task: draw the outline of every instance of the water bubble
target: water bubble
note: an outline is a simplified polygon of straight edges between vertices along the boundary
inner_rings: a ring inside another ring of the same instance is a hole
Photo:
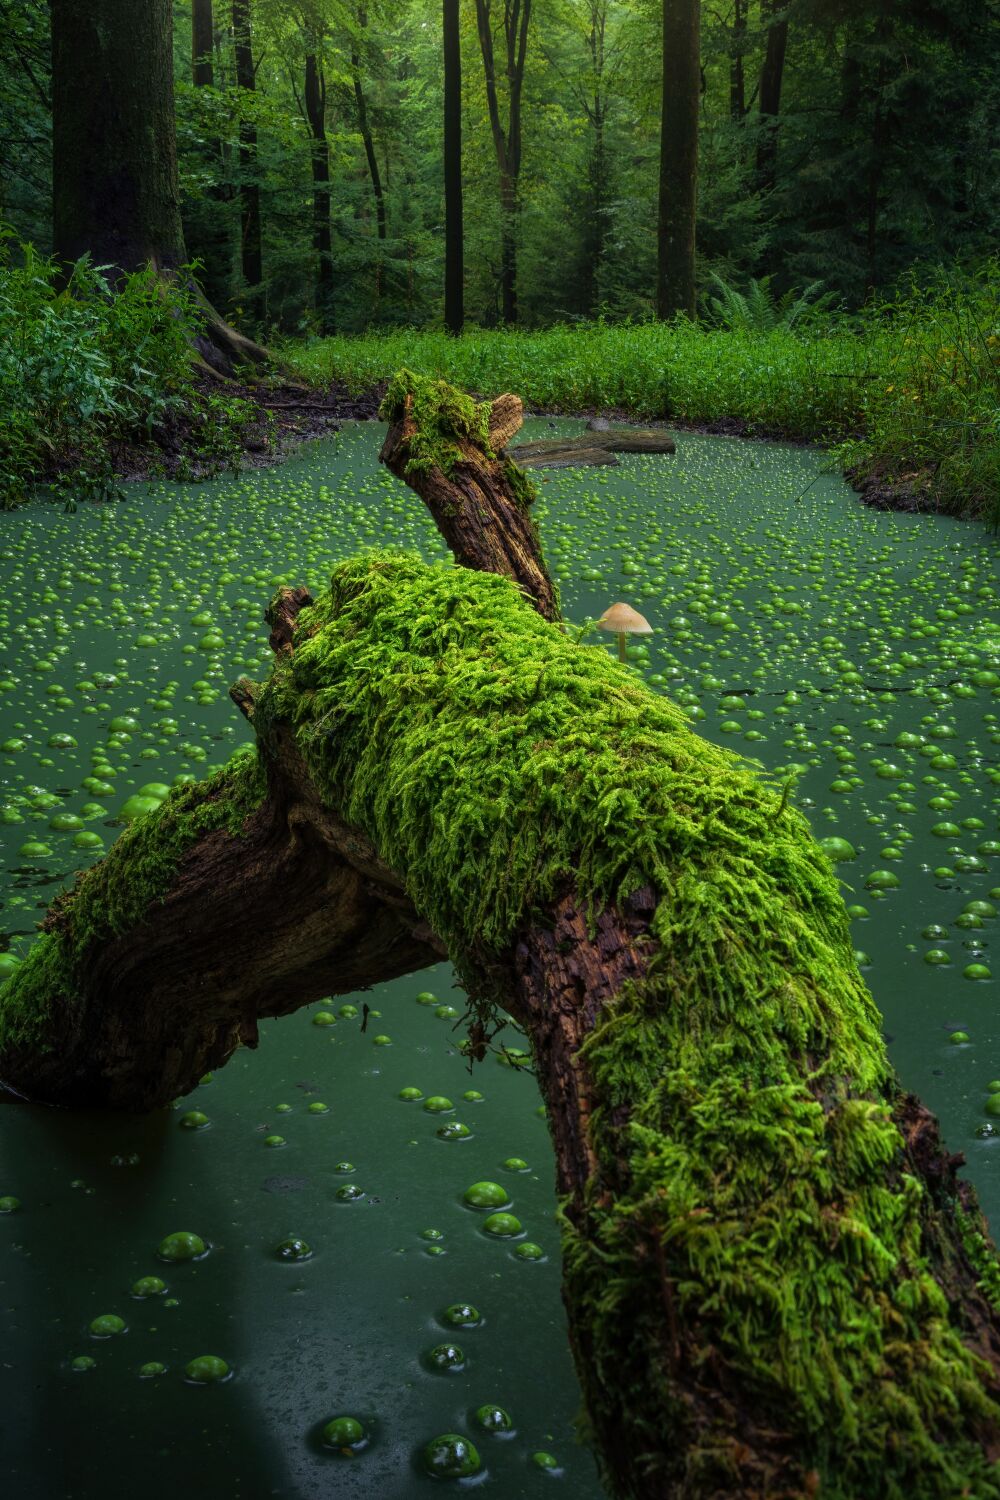
[[[185,1378],[190,1383],[199,1385],[222,1382],[231,1375],[230,1367],[222,1358],[212,1355],[203,1355],[193,1359],[185,1366]]]
[[[186,1112],[179,1120],[179,1127],[188,1130],[202,1130],[210,1125],[209,1117],[200,1111],[195,1110]]]
[[[340,1161],[334,1165],[333,1170],[338,1173],[349,1174],[353,1173],[356,1169],[355,1165],[348,1161]]]
[[[472,1133],[467,1126],[457,1121],[448,1121],[436,1131],[436,1135],[443,1140],[462,1140],[471,1138]]]
[[[335,1196],[338,1200],[347,1202],[356,1201],[364,1197],[364,1190],[355,1184],[346,1184],[336,1190]]]
[[[186,1231],[178,1231],[167,1235],[161,1242],[156,1252],[161,1261],[176,1262],[199,1259],[208,1254],[208,1248],[205,1243],[197,1234]]]
[[[138,1373],[140,1379],[149,1379],[156,1378],[166,1373],[168,1368],[164,1363],[157,1361],[152,1361],[144,1364],[139,1368]]]
[[[521,1223],[514,1214],[504,1212],[493,1213],[484,1221],[483,1226],[484,1231],[496,1237],[513,1237],[523,1232]]]
[[[324,1445],[339,1452],[343,1456],[352,1456],[360,1451],[367,1445],[368,1439],[364,1426],[357,1418],[347,1415],[341,1415],[330,1420],[323,1428],[322,1441]]]
[[[530,1170],[527,1162],[518,1157],[508,1157],[502,1164],[505,1169],[512,1172],[525,1172]]]
[[[451,1100],[444,1096],[430,1096],[425,1101],[423,1107],[425,1111],[435,1113],[445,1113],[455,1108]]]
[[[328,1113],[330,1108],[322,1101],[311,1101],[307,1107],[307,1112],[316,1115]]]
[[[15,1196],[9,1195],[0,1196],[0,1214],[9,1214],[18,1210],[21,1206],[21,1200]]]
[[[513,1432],[514,1427],[512,1419],[506,1410],[496,1405],[486,1404],[476,1408],[472,1419],[485,1431],[494,1434],[509,1434]]]
[[[482,1323],[482,1317],[477,1308],[470,1304],[456,1303],[446,1308],[441,1316],[443,1322],[454,1327],[474,1327]]]
[[[94,1318],[89,1325],[89,1332],[93,1337],[102,1339],[120,1335],[127,1331],[127,1324],[120,1316],[113,1314],[104,1314]]]
[[[324,1027],[332,1025],[336,1023],[336,1018],[332,1012],[323,1010],[315,1013],[312,1019],[312,1025],[320,1027]]]
[[[90,1356],[78,1356],[70,1361],[70,1369],[76,1372],[85,1372],[96,1368],[96,1360]]]
[[[469,1186],[463,1194],[463,1200],[468,1206],[480,1209],[494,1209],[502,1207],[510,1201],[510,1197],[506,1189],[500,1184],[489,1181],[478,1181]]]
[[[350,1003],[345,1003],[339,1007],[338,1013],[341,1018],[346,1019],[352,1019],[357,1017],[359,1013],[358,1007]]]
[[[479,1102],[483,1101],[485,1096],[477,1090],[473,1089],[469,1089],[462,1094],[463,1101],[470,1102]]]
[[[414,1086],[408,1086],[401,1089],[397,1097],[401,1100],[408,1101],[414,1101],[423,1098],[422,1091]]]
[[[438,997],[430,992],[425,991],[419,993],[416,997],[416,1003],[425,1006],[432,1006],[440,1003]]]
[[[163,1294],[167,1289],[166,1283],[158,1276],[149,1275],[140,1278],[134,1282],[131,1288],[131,1295],[136,1298],[142,1299]]]
[[[968,980],[973,981],[984,981],[991,979],[991,971],[987,966],[981,963],[971,963],[963,969],[963,977]]]
[[[957,1045],[968,1043],[971,1037],[965,1032],[960,1030],[951,1033],[948,1039],[950,1043]]]
[[[264,1138],[264,1146],[274,1149],[284,1147],[287,1143],[285,1138],[279,1134],[270,1134]]]
[[[277,1245],[274,1252],[277,1258],[284,1261],[301,1261],[311,1258],[313,1252],[307,1242],[297,1237],[288,1237]]]
[[[519,1258],[526,1261],[538,1261],[545,1258],[545,1253],[539,1245],[529,1241],[525,1241],[514,1248],[514,1254]]]
[[[439,1373],[461,1372],[465,1365],[465,1355],[461,1347],[455,1344],[446,1342],[436,1345],[425,1353],[424,1360],[429,1369]]]
[[[424,1447],[422,1455],[423,1465],[427,1473],[433,1477],[462,1479],[477,1473],[481,1467],[481,1461],[477,1450],[470,1440],[458,1434],[447,1433],[434,1438]]]
[[[557,1459],[550,1453],[543,1451],[536,1451],[531,1456],[531,1461],[534,1466],[539,1469],[551,1473],[559,1472],[560,1466]]]

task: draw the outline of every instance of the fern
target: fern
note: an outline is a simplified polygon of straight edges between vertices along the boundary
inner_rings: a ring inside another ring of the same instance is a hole
[[[822,291],[823,281],[813,281],[801,293],[792,288],[776,299],[771,287],[772,277],[751,278],[745,295],[713,271],[710,278],[718,294],[705,297],[709,320],[716,326],[727,330],[767,334],[778,330],[789,331],[807,316],[813,320],[819,314],[830,310],[835,300],[835,293]]]

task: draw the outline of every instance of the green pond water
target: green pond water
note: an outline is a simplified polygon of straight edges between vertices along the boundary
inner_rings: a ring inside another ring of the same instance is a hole
[[[590,1454],[574,1438],[578,1396],[560,1304],[552,1156],[535,1081],[513,1053],[470,1070],[457,1048],[463,999],[446,964],[365,994],[338,997],[262,1027],[259,1052],[244,1051],[172,1109],[144,1119],[44,1110],[0,1094],[0,1474],[10,1495],[93,1500],[108,1493],[309,1499],[324,1494],[405,1500],[444,1485],[530,1500],[555,1484],[582,1500],[602,1494]],[[861,965],[884,1016],[890,1053],[904,1083],[928,1101],[997,1225],[1000,1220],[1000,1134],[992,1134],[989,1084],[1000,1077],[1000,956],[994,951],[1000,896],[1000,590],[997,542],[969,524],[866,512],[817,452],[680,433],[676,457],[627,457],[618,469],[539,473],[538,521],[568,619],[579,623],[622,598],[645,614],[655,632],[630,646],[630,666],[691,711],[701,732],[776,771],[839,863]],[[279,582],[322,586],[333,562],[366,546],[402,545],[439,558],[446,551],[416,497],[376,464],[381,427],[358,423],[278,468],[196,486],[133,486],[123,504],[65,514],[39,505],[0,518],[0,978],[25,953],[51,896],[181,777],[200,777],[251,739],[225,689],[238,674],[263,675],[269,656],[261,609]],[[423,1450],[444,1433],[475,1445],[480,1467],[466,1478],[431,1477]],[[166,1236],[183,1231],[201,1237],[203,1257],[167,1262],[156,1254]],[[521,1234],[497,1238],[483,1227],[496,1206],[517,1216]],[[580,431],[580,423],[530,421],[525,438]],[[360,1031],[362,997],[376,1011]]]

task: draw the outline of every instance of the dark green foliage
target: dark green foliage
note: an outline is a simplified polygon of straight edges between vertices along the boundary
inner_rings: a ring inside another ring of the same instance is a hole
[[[9,235],[0,241],[0,510],[21,504],[39,482],[48,482],[72,504],[76,498],[105,498],[114,493],[116,458],[124,444],[154,444],[169,425],[182,423],[190,453],[203,468],[237,461],[241,448],[239,433],[251,414],[250,404],[216,391],[200,392],[195,383],[191,342],[202,321],[198,303],[181,282],[169,284],[152,270],[137,271],[111,288],[99,269],[81,260],[62,287],[54,261],[40,258],[30,245],[15,247]]]

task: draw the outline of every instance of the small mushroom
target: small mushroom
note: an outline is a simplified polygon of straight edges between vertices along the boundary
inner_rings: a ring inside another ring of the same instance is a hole
[[[626,637],[630,634],[652,634],[653,629],[644,617],[627,604],[619,602],[609,607],[596,623],[601,628],[616,633],[618,641],[618,651],[619,659],[623,664],[626,660]]]

